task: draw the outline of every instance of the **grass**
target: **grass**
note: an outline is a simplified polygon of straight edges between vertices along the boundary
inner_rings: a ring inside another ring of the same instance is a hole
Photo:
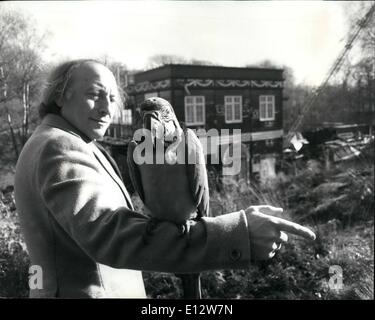
[[[333,232],[327,230],[324,237],[320,234],[320,239],[324,244],[323,251],[319,244],[311,246],[300,240],[292,239],[271,261],[254,264],[249,270],[223,270],[212,272],[206,272],[202,274],[202,290],[203,298],[210,299],[301,299],[316,300],[339,299],[373,299],[373,225],[369,224],[361,228],[355,228],[351,230],[338,230]],[[170,274],[154,273],[145,273],[146,288],[150,298],[176,298],[182,295],[178,278]],[[330,271],[331,266],[338,266],[343,270],[342,279],[343,287],[338,290],[329,287]]]
[[[239,183],[228,184],[218,190],[211,192],[211,203],[212,213],[216,215],[241,209],[252,204],[271,204],[285,209],[281,217],[302,223],[317,232],[318,239],[312,244],[291,235],[289,241],[272,260],[252,265],[248,270],[221,270],[202,273],[202,290],[203,298],[242,299],[307,299],[311,300],[344,299],[373,299],[374,267],[374,181],[373,152],[355,161],[342,163],[327,171],[316,161],[304,162],[293,175],[279,175],[278,180],[263,188],[255,185],[249,186]],[[27,283],[29,260],[19,227],[12,189],[4,193],[0,192],[0,297],[24,297],[28,295]],[[180,281],[173,274],[145,272],[144,277],[148,296],[154,298],[177,298],[182,296]],[[329,287],[332,266],[340,267],[342,271],[342,288],[338,291]],[[142,211],[142,204],[138,197],[133,196],[135,207]]]

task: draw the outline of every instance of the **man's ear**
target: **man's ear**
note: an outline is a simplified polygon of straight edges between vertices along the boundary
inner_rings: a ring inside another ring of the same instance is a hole
[[[65,100],[69,100],[71,97],[73,93],[73,92],[71,88],[68,88],[65,92],[63,96],[59,98],[55,100],[57,106],[61,108],[62,108],[63,104],[64,99]]]
[[[55,100],[55,104],[60,108],[62,108],[62,98],[59,98]]]
[[[68,100],[72,97],[73,91],[73,89],[72,88],[68,88],[65,93],[63,98],[67,99]]]

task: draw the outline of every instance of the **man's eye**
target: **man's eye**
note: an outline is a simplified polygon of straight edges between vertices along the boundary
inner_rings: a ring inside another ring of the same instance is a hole
[[[93,100],[96,101],[100,99],[107,99],[107,95],[104,93],[98,93],[92,92],[94,93],[88,93],[88,97]],[[113,103],[117,101],[116,96],[109,96],[109,99],[111,103]]]
[[[89,93],[88,95],[91,99],[96,100],[100,99],[99,98],[99,94],[97,93]]]

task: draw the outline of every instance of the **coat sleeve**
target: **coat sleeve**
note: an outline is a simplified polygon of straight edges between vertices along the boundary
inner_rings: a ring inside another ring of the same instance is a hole
[[[189,237],[181,233],[174,223],[161,222],[154,226],[151,241],[146,245],[142,240],[142,235],[149,230],[149,218],[139,213],[130,210],[124,206],[113,208],[101,185],[103,177],[97,162],[84,143],[63,138],[49,142],[41,151],[36,172],[36,186],[41,194],[43,202],[52,216],[75,242],[95,261],[113,267],[148,271],[171,272],[198,272],[217,269],[247,268],[250,264],[250,251],[249,236],[246,217],[244,211],[235,212],[213,218],[208,217],[192,222]]]

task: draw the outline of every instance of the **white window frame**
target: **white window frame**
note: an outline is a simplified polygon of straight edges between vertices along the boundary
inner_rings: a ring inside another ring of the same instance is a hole
[[[128,125],[132,125],[133,123],[133,117],[132,110],[130,109],[123,109],[122,111],[121,124]]]
[[[234,95],[232,96],[224,96],[225,116],[225,122],[228,123],[242,123],[242,109],[243,111],[242,102],[242,96],[240,95]],[[234,98],[239,98],[240,110],[240,117],[239,119],[235,119],[235,105],[238,103],[234,101],[236,99]],[[231,108],[232,120],[227,119],[227,109],[230,108]]]
[[[185,96],[184,99],[185,120],[186,125],[204,125],[206,120],[205,118],[206,114],[205,109],[205,96]],[[196,110],[198,105],[202,106],[203,117],[202,121],[197,121],[197,115]],[[191,108],[189,107],[193,108],[193,112],[194,116],[193,115],[194,120],[189,122],[188,119],[188,108]],[[203,102],[198,104],[196,100],[199,98],[202,98]],[[194,100],[190,103],[187,102],[188,98]]]
[[[113,135],[112,136],[113,132],[113,127],[114,126],[110,125],[107,130],[106,132],[106,136],[112,137]]]
[[[259,98],[259,120],[262,121],[274,121],[275,119],[275,96],[273,95],[260,95]],[[268,107],[271,106],[272,106],[272,115],[268,114]],[[262,112],[262,108],[265,108],[265,112],[264,113]],[[265,113],[265,117],[262,117],[263,113],[264,115]]]

